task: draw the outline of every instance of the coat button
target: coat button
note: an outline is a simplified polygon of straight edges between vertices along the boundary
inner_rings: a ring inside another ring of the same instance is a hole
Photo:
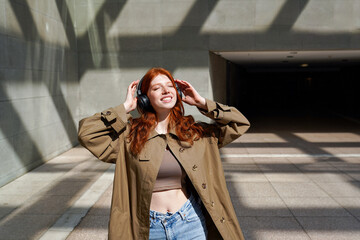
[[[212,200],[211,205],[212,208],[213,206],[214,208],[215,204]]]
[[[184,148],[180,148],[179,151],[180,152],[182,153],[184,150]]]
[[[203,183],[202,186],[203,189],[206,189],[207,185],[206,187],[206,183]]]
[[[111,115],[111,111],[107,111],[106,114],[107,115]]]
[[[225,222],[225,218],[223,216],[220,220],[221,223],[224,223]]]
[[[197,170],[198,166],[197,165],[193,165],[192,170],[195,171]]]

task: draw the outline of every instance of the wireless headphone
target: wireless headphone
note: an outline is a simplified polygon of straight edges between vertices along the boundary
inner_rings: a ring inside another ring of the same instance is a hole
[[[141,89],[143,78],[142,78],[139,83],[137,89],[137,106],[139,106],[139,108],[145,110],[145,111],[149,111],[151,108],[150,100],[149,99],[145,93],[144,95],[141,91]],[[175,86],[178,93],[180,97],[180,100],[182,97],[182,93],[176,82],[175,81]]]

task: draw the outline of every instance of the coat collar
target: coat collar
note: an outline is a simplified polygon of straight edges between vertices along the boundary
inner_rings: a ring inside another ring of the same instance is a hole
[[[191,144],[185,141],[180,141],[178,137],[176,134],[175,128],[173,126],[171,129],[170,127],[169,133],[165,134],[160,134],[154,129],[151,131],[147,141],[152,140],[150,139],[155,139],[156,137],[160,137],[165,138],[167,136],[171,137],[176,140],[179,140],[178,142],[180,145],[181,146],[185,148],[191,148],[192,146]]]
[[[174,138],[178,139],[177,135],[176,134],[175,128],[173,127],[171,127],[168,134],[159,134],[155,129],[155,128],[151,130],[151,131],[147,140],[148,142],[151,139],[155,138],[159,136],[164,136],[169,135]]]

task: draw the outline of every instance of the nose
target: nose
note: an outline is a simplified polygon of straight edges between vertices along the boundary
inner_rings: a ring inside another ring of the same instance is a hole
[[[164,94],[169,93],[169,87],[165,86],[162,88],[162,93]]]

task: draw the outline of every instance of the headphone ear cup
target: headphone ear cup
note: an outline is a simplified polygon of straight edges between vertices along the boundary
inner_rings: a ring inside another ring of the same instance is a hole
[[[182,97],[182,93],[180,89],[177,84],[176,82],[175,84],[176,88],[181,99],[182,99],[183,95]]]
[[[137,104],[140,108],[144,110],[148,110],[150,106],[150,102],[147,96],[145,95],[139,95],[141,96],[137,96]]]

